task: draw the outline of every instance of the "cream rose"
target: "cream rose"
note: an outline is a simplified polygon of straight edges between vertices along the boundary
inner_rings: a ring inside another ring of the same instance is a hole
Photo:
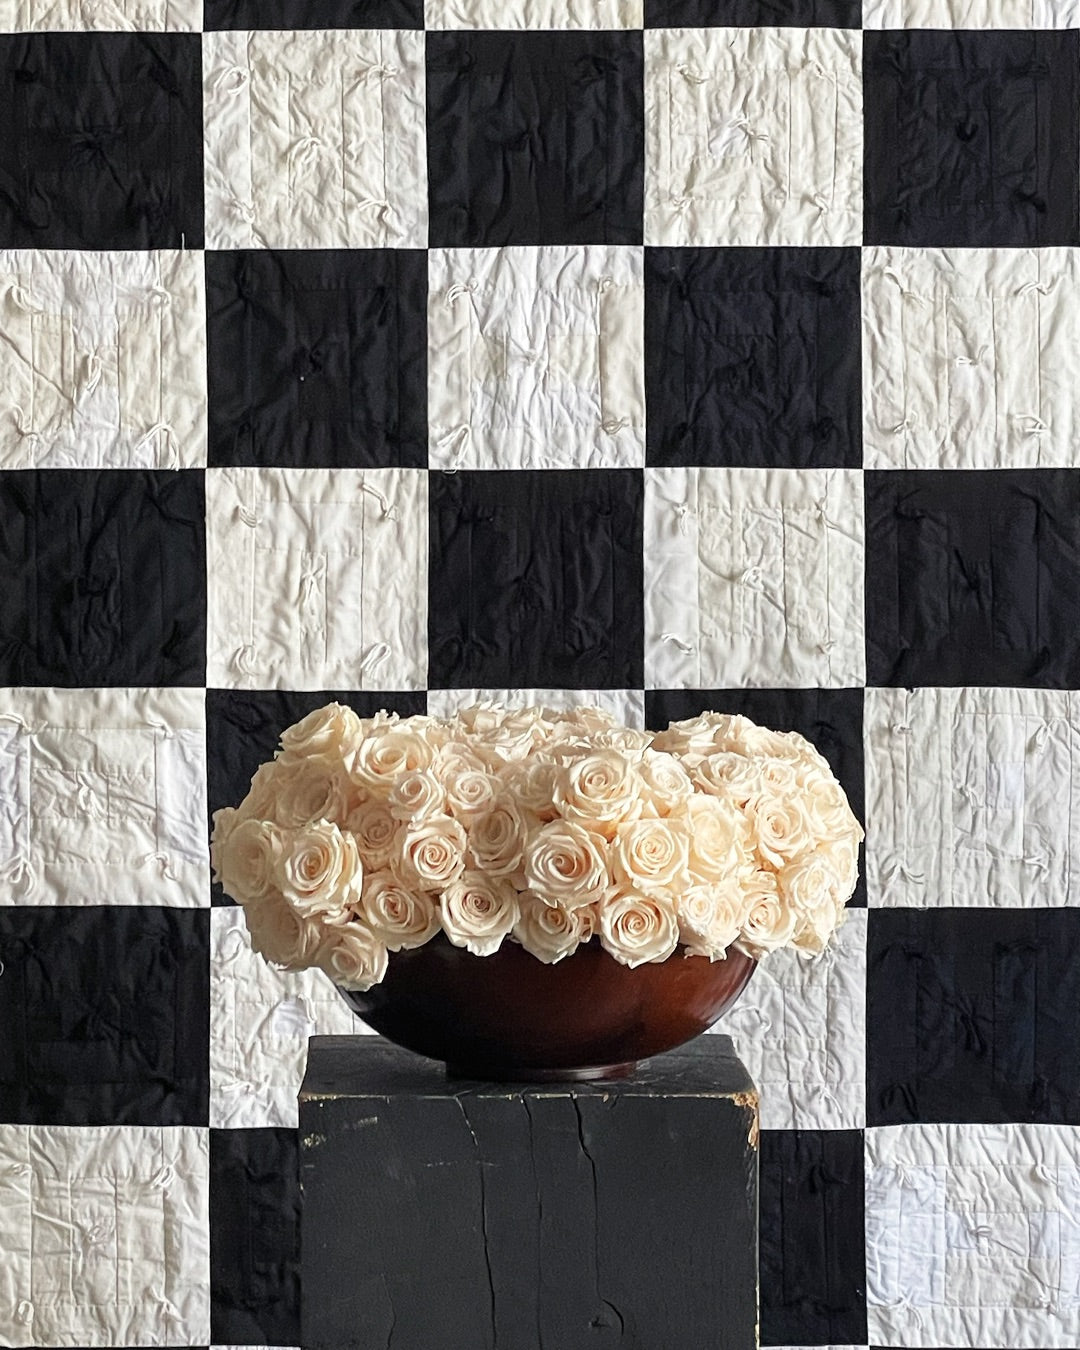
[[[386,806],[390,815],[396,820],[412,824],[417,824],[433,814],[446,812],[446,794],[440,778],[431,767],[407,773],[395,782],[386,799]]]
[[[611,853],[612,875],[631,888],[669,885],[685,873],[688,861],[689,840],[684,823],[667,819],[651,818],[618,825]]]
[[[460,822],[446,814],[436,813],[415,827],[406,829],[403,837],[400,864],[401,878],[423,890],[438,890],[460,877],[465,867],[465,852],[468,842],[466,833]]]
[[[553,802],[554,785],[558,770],[554,762],[533,757],[528,761],[510,766],[499,773],[498,779],[502,789],[501,797],[511,796],[523,810],[530,812],[545,822],[560,818]]]
[[[647,748],[643,753],[637,768],[641,783],[643,796],[659,816],[666,816],[675,812],[688,801],[695,788],[687,771],[674,755]]]
[[[334,702],[314,710],[284,731],[280,737],[281,746],[291,756],[301,756],[331,754],[343,757],[355,749],[363,733],[361,720],[351,707]]]
[[[812,847],[816,841],[811,821],[798,795],[777,796],[765,789],[746,804],[746,811],[753,834],[755,848],[762,859],[778,869]]]
[[[560,768],[555,778],[553,801],[563,819],[594,827],[610,839],[618,822],[635,819],[642,813],[640,782],[629,760],[620,752],[608,749],[585,755]]]
[[[749,901],[739,936],[733,945],[757,960],[788,943],[794,934],[799,918],[794,908],[780,898],[775,874],[760,870],[753,875],[746,888]]]
[[[406,826],[395,817],[389,802],[378,798],[372,798],[353,809],[346,819],[345,828],[354,836],[364,867],[376,870],[387,866],[391,861],[400,857],[401,843],[405,834]]]
[[[328,756],[314,755],[294,760],[278,759],[275,768],[273,817],[285,828],[299,828],[319,819],[341,821],[347,812],[349,784],[341,763]]]
[[[211,846],[211,859],[218,875],[214,878],[232,898],[241,903],[260,900],[276,892],[276,867],[285,846],[285,836],[272,821],[250,818],[234,823],[234,818],[228,818],[230,827],[222,840],[213,842]]]
[[[520,914],[511,934],[525,949],[544,963],[553,964],[572,952],[591,935],[590,914],[588,907],[571,910],[559,905],[549,905],[529,891],[524,891],[518,897]]]
[[[631,968],[644,963],[663,961],[675,951],[679,940],[678,920],[673,900],[663,895],[647,895],[634,891],[613,887],[599,905],[599,935],[602,946],[617,960]]]
[[[364,738],[346,761],[349,774],[353,781],[373,796],[387,798],[399,778],[406,773],[430,767],[435,757],[436,750],[425,735],[406,726],[396,725]]]
[[[320,916],[325,922],[336,923],[346,921],[350,907],[361,898],[362,866],[353,835],[343,832],[332,822],[322,819],[305,826],[288,836],[275,867],[275,878],[284,898],[306,917]]]
[[[611,879],[598,837],[582,826],[573,822],[558,820],[546,823],[531,833],[526,842],[524,852],[524,875],[526,886],[548,904],[560,904],[569,909],[576,909],[600,898]]]
[[[388,964],[387,948],[371,930],[354,921],[332,933],[319,950],[318,965],[342,989],[364,992],[384,978]]]
[[[471,820],[467,829],[469,864],[490,875],[508,876],[519,867],[523,855],[525,828],[521,812],[510,797],[504,794],[498,798],[489,810]]]
[[[249,790],[237,808],[241,817],[277,820],[276,807],[278,778],[282,767],[280,761],[276,759],[260,765],[251,778]]]
[[[448,810],[454,816],[467,822],[488,810],[494,801],[495,793],[495,778],[486,770],[460,769],[449,772],[443,779]]]
[[[443,930],[452,943],[480,956],[491,955],[501,944],[503,939],[513,928],[519,917],[517,894],[505,880],[475,871],[465,871],[459,879],[447,885],[440,896],[439,909]]]
[[[428,941],[440,928],[439,913],[430,895],[404,887],[390,871],[365,874],[362,891],[361,912],[372,932],[390,951],[418,947]]]
[[[739,882],[733,878],[727,881],[709,884],[699,884],[679,893],[678,902],[679,939],[686,945],[688,954],[707,956],[710,961],[725,958],[727,950],[738,937],[748,908],[747,899]]]
[[[686,827],[689,838],[688,868],[695,881],[720,882],[727,880],[749,864],[752,858],[752,836],[746,817],[734,804],[719,797],[696,794],[686,804]]]
[[[282,967],[295,970],[310,968],[316,964],[324,932],[322,925],[307,918],[278,894],[244,906],[245,919],[250,935],[252,949],[266,960]]]
[[[717,751],[699,759],[690,769],[690,776],[694,784],[700,791],[729,800],[741,807],[762,791],[762,774],[760,762],[733,751]]]

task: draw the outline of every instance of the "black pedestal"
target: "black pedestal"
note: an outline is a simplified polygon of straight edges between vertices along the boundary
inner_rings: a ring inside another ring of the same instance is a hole
[[[728,1036],[709,1035],[643,1063],[631,1079],[601,1083],[509,1084],[447,1079],[441,1065],[398,1049],[379,1037],[312,1036],[299,1104],[302,1223],[303,1350],[754,1350],[757,1345],[757,1096]]]

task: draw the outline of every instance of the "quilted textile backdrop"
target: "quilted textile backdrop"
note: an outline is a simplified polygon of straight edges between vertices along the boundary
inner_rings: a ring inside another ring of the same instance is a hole
[[[1076,0],[672,0],[287,0],[0,0],[0,1343],[15,1346],[298,1345],[296,1098],[308,1035],[357,1029],[325,976],[279,976],[251,954],[242,920],[208,878],[209,811],[238,801],[283,728],[325,701],[442,715],[473,699],[603,703],[632,725],[657,728],[710,707],[804,733],[828,755],[868,833],[863,879],[833,953],[817,964],[770,957],[725,1023],[762,1086],[762,1340],[772,1346],[1043,1348],[1080,1345],[1080,851],[1080,623],[1080,219],[1080,3]]]

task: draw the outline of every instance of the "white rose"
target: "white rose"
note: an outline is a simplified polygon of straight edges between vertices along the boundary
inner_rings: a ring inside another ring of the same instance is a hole
[[[696,794],[687,803],[686,814],[689,843],[688,867],[692,877],[704,882],[724,882],[752,862],[752,834],[746,817],[734,804],[719,797]]]
[[[762,791],[762,771],[760,762],[733,751],[716,751],[701,758],[690,767],[690,776],[693,782],[703,793],[728,799],[740,807]]]
[[[423,890],[438,890],[459,877],[464,870],[467,835],[460,822],[448,815],[436,813],[415,827],[406,829],[403,839],[399,868],[403,879]]]
[[[364,867],[375,870],[385,867],[400,856],[401,843],[404,837],[406,827],[394,816],[389,802],[378,798],[373,798],[352,809],[346,819],[345,828],[354,836]]]
[[[516,892],[505,880],[474,871],[466,871],[442,891],[439,902],[443,931],[453,944],[480,956],[490,955],[499,948],[503,939],[513,928],[520,916]]]
[[[811,821],[813,831],[818,839],[843,837],[856,832],[858,841],[863,837],[862,829],[852,811],[844,789],[832,773],[825,771],[814,765],[804,764],[797,771],[798,790]]]
[[[506,715],[506,708],[500,703],[492,701],[475,703],[459,709],[454,716],[455,730],[459,726],[461,730],[470,735],[483,735],[498,729]]]
[[[590,825],[610,839],[618,822],[638,818],[642,809],[640,782],[629,760],[618,751],[601,749],[561,767],[556,777],[553,796],[554,803],[565,820]]]
[[[471,865],[491,875],[509,875],[519,867],[523,854],[525,827],[520,810],[511,798],[504,794],[499,797],[488,811],[470,821],[468,828],[468,848]]]
[[[276,759],[261,764],[251,777],[249,790],[237,809],[242,817],[276,820],[277,783],[282,770],[280,762]]]
[[[706,955],[711,961],[725,958],[727,950],[739,936],[748,907],[747,899],[738,878],[732,878],[725,882],[701,884],[689,888],[678,895],[677,904],[680,938],[687,948],[688,954]]]
[[[518,896],[520,915],[513,929],[513,936],[525,949],[544,963],[554,964],[574,951],[581,941],[587,941],[590,934],[589,907],[573,910],[547,904],[528,890]]]
[[[285,899],[307,917],[319,916],[326,922],[341,923],[348,917],[349,909],[361,898],[362,866],[353,835],[342,832],[334,822],[318,819],[287,836],[275,868],[276,881]]]
[[[284,750],[293,756],[305,756],[313,754],[329,754],[343,757],[355,749],[363,734],[361,720],[354,710],[337,702],[333,702],[313,711],[281,733],[280,742]]]
[[[679,940],[678,922],[673,900],[661,895],[649,895],[613,887],[601,902],[599,908],[599,936],[602,945],[616,960],[632,968],[645,963],[663,961],[675,951]]]
[[[607,864],[601,851],[599,837],[575,822],[558,820],[546,823],[531,833],[526,842],[524,852],[524,875],[526,886],[547,903],[560,904],[569,909],[576,909],[598,899],[610,882]]]
[[[342,764],[328,756],[312,755],[297,760],[278,759],[275,764],[273,816],[283,828],[298,828],[318,819],[341,821],[347,813],[350,786]]]
[[[405,723],[400,723],[364,738],[347,761],[349,774],[355,783],[375,797],[387,798],[398,779],[405,774],[416,770],[429,768],[434,760],[436,751],[427,735]]]
[[[275,893],[277,887],[275,869],[284,847],[284,837],[273,821],[248,818],[235,823],[235,816],[227,818],[228,829],[224,838],[211,844],[211,858],[222,888],[238,902],[257,901]]]
[[[654,818],[617,825],[611,857],[613,875],[631,887],[667,886],[686,871],[689,843],[685,826],[680,822]]]
[[[815,845],[816,841],[811,821],[799,795],[777,796],[766,789],[746,804],[746,812],[754,837],[754,844],[761,858],[778,869]]]
[[[594,746],[599,749],[614,749],[624,756],[632,763],[637,764],[652,744],[652,737],[649,733],[630,728],[621,727],[595,733],[592,739]]]
[[[500,772],[498,780],[506,795],[510,795],[520,807],[536,815],[543,821],[550,821],[558,818],[558,811],[553,802],[555,781],[558,771],[555,763],[534,757],[522,763],[513,765]]]
[[[397,820],[412,824],[417,824],[432,814],[445,812],[446,799],[443,786],[434,770],[429,768],[416,770],[399,778],[389,792],[386,802],[389,813]]]
[[[244,906],[245,918],[250,935],[252,949],[266,960],[287,969],[296,970],[306,969],[316,964],[324,932],[323,926],[313,919],[308,919],[278,894]]]
[[[760,869],[746,887],[749,902],[739,936],[734,945],[748,955],[759,960],[769,952],[787,944],[795,933],[798,917],[794,908],[784,903],[779,894],[776,877],[773,873]]]
[[[443,781],[448,810],[451,814],[467,822],[488,810],[494,801],[495,791],[495,780],[487,770],[455,769],[444,775]]]
[[[834,901],[839,904],[845,904],[851,897],[858,879],[858,865],[859,841],[864,837],[860,826],[857,833],[852,832],[840,839],[828,839],[818,844],[815,852],[819,854],[837,879],[836,885],[832,893]]]
[[[367,927],[354,921],[335,931],[320,949],[318,965],[335,983],[344,989],[365,992],[384,978],[388,965],[387,947]]]
[[[727,748],[728,742],[737,734],[741,722],[753,725],[749,720],[737,715],[704,712],[696,717],[669,722],[668,729],[654,734],[652,744],[654,749],[676,754],[685,759],[693,760],[709,754],[718,749]]]
[[[594,733],[617,728],[617,720],[611,712],[596,705],[590,705],[561,710],[550,710],[552,724],[562,723],[578,732]]]
[[[666,816],[676,811],[689,799],[693,792],[693,784],[687,771],[675,756],[652,749],[646,749],[637,767],[642,783],[642,796],[655,808],[657,815]]]
[[[428,894],[411,890],[403,886],[391,872],[366,873],[363,884],[361,910],[371,931],[391,951],[417,947],[427,942],[440,928],[440,919],[435,903]]]

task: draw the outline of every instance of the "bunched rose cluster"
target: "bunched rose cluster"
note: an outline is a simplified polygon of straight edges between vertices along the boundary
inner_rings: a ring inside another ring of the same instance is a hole
[[[451,943],[485,957],[512,940],[543,962],[557,962],[594,937],[613,958],[629,966],[666,960],[677,951],[721,960],[731,946],[757,959],[782,946],[820,954],[843,917],[856,882],[862,830],[825,758],[801,734],[767,730],[745,717],[707,712],[655,734],[626,728],[596,706],[564,711],[474,703],[451,718],[381,712],[363,719],[347,706],[330,702],[283,732],[274,759],[260,766],[241,805],[214,811],[211,850],[214,878],[244,909],[254,951],[283,969],[321,968],[343,989],[366,990],[385,976],[389,952],[420,946],[442,932]]]

